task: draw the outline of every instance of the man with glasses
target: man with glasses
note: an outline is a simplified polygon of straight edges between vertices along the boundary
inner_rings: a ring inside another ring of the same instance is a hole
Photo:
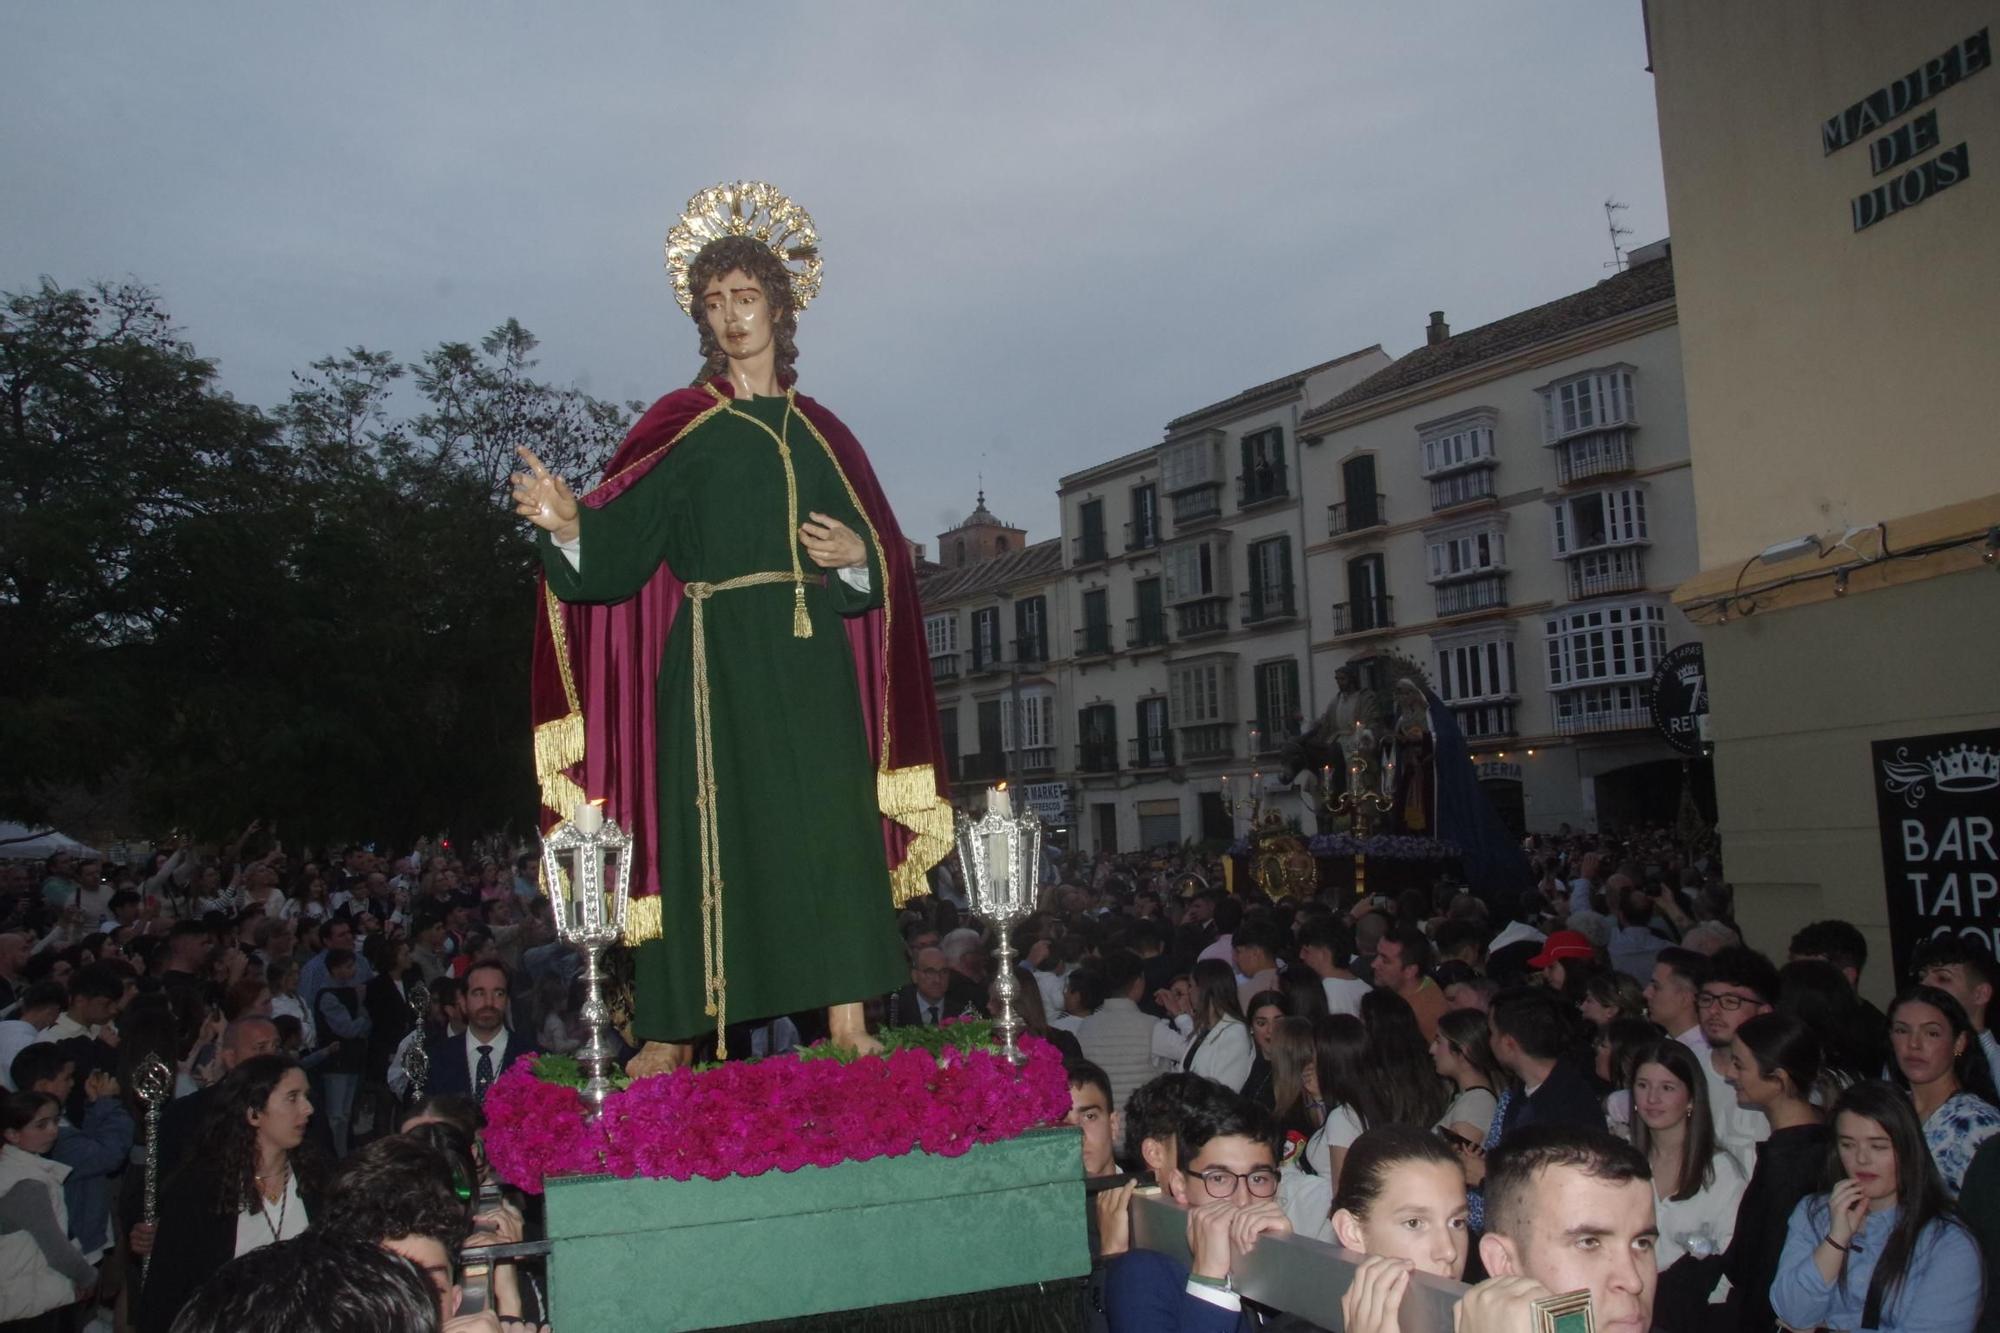
[[[1280,1177],[1276,1153],[1277,1127],[1269,1111],[1238,1096],[1188,1102],[1176,1134],[1177,1174],[1166,1181],[1170,1196],[1187,1209],[1191,1267],[1155,1251],[1133,1250],[1114,1258],[1106,1269],[1105,1312],[1110,1333],[1222,1333],[1258,1327],[1257,1317],[1245,1310],[1232,1282],[1233,1263],[1265,1234],[1290,1234],[1292,1227],[1277,1199]]]
[[[1723,1077],[1737,1030],[1751,1018],[1772,1012],[1780,987],[1777,969],[1764,955],[1741,945],[1721,950],[1708,960],[1708,973],[1696,995],[1697,1016],[1702,1035],[1710,1049],[1702,1066],[1707,1079],[1710,1106],[1718,1141],[1748,1170],[1754,1163],[1757,1147],[1771,1134],[1770,1122],[1762,1111],[1739,1105],[1732,1088]]]

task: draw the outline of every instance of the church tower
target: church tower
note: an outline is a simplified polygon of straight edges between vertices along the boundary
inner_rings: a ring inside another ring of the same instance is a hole
[[[958,527],[938,535],[938,561],[946,569],[963,568],[1021,548],[1025,545],[1025,530],[1014,527],[995,517],[986,507],[984,493],[981,487],[975,509]]]

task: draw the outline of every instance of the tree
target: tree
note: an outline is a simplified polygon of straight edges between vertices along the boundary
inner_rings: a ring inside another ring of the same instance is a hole
[[[514,442],[526,443],[579,477],[598,470],[622,429],[625,410],[532,378],[534,338],[511,320],[473,348],[448,343],[407,366],[388,353],[353,347],[298,374],[288,403],[266,415],[214,389],[214,368],[178,338],[143,287],[64,293],[45,281],[39,292],[9,299],[1,386],[18,405],[0,474],[11,503],[0,536],[0,614],[6,681],[0,808],[33,818],[60,786],[132,773],[141,816],[214,833],[261,815],[303,841],[529,825],[535,808],[526,700],[535,557],[502,499]],[[421,402],[414,417],[396,410],[412,383]]]

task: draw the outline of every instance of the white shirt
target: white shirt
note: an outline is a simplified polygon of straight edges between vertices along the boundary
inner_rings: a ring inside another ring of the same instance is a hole
[[[503,1070],[510,1033],[504,1026],[483,1044],[468,1027],[464,1035],[464,1041],[470,1089],[477,1094],[477,1072],[480,1055],[479,1047],[484,1044],[489,1046],[493,1073],[496,1079]]]
[[[1990,1029],[1980,1034],[1979,1040],[1997,1085],[2000,1085],[2000,1038]]]
[[[1716,1069],[1713,1049],[1698,1026],[1676,1038],[1694,1053],[1705,1076],[1718,1144],[1747,1169],[1754,1168],[1757,1147],[1770,1136],[1771,1124],[1763,1111],[1740,1105],[1733,1089]]]
[[[308,1225],[306,1211],[297,1191],[295,1173],[287,1170],[284,1191],[279,1202],[265,1205],[266,1211],[246,1210],[239,1214],[234,1255],[239,1256],[280,1240],[289,1240],[303,1233]]]
[[[1656,1194],[1656,1215],[1659,1234],[1656,1244],[1658,1267],[1662,1271],[1684,1255],[1693,1252],[1722,1253],[1733,1235],[1739,1204],[1747,1184],[1747,1175],[1728,1151],[1719,1151],[1713,1159],[1713,1181],[1687,1200],[1675,1201]],[[1656,1181],[1655,1188],[1671,1188]]]
[[[1363,1131],[1356,1113],[1351,1108],[1342,1105],[1329,1108],[1326,1120],[1307,1142],[1304,1153],[1313,1170],[1332,1181],[1331,1150],[1337,1148],[1344,1150],[1352,1145]]]
[[[1374,989],[1370,983],[1357,977],[1344,978],[1325,978],[1322,983],[1330,1013],[1359,1016],[1362,999]]]

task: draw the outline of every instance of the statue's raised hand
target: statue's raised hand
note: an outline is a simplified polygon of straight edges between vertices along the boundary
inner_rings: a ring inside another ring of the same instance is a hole
[[[525,464],[525,470],[511,474],[512,494],[517,514],[550,533],[559,541],[574,541],[580,533],[578,502],[567,483],[550,472],[531,450],[522,445],[516,449]]]

